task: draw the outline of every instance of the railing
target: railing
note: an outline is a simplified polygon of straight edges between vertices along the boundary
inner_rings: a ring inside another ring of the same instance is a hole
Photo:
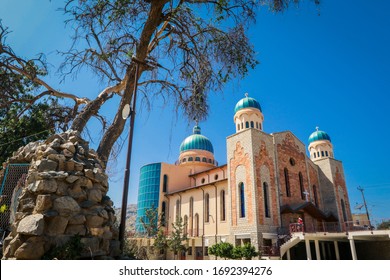
[[[374,230],[373,226],[370,227],[368,221],[357,224],[351,221],[346,222],[329,222],[307,223],[303,224],[295,223],[291,223],[289,226],[289,230],[290,234],[293,233],[304,232],[308,233],[323,232],[339,233],[343,232],[358,231]]]
[[[279,258],[280,254],[280,248],[276,243],[275,245],[269,246],[262,246],[261,251],[261,256],[269,256],[267,257],[278,256]]]

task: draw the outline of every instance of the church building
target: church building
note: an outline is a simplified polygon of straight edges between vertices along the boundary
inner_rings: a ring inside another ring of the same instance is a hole
[[[352,218],[342,162],[335,158],[330,136],[317,127],[305,144],[290,131],[277,132],[269,134],[263,131],[264,116],[259,102],[247,94],[235,105],[233,118],[236,132],[226,138],[226,164],[219,166],[214,157],[212,143],[197,124],[193,129],[193,134],[182,141],[178,160],[175,164],[161,163],[154,163],[143,166],[140,172],[136,231],[140,233],[144,231],[140,218],[145,216],[145,211],[153,207],[158,207],[159,216],[166,233],[169,234],[177,217],[182,218],[185,226],[184,230],[189,239],[189,250],[181,257],[188,259],[208,259],[207,248],[212,245],[223,241],[238,245],[249,242],[265,255],[278,255],[290,258],[289,251],[280,254],[281,245],[291,238],[291,232],[325,232],[330,225],[339,231],[345,230]],[[339,254],[337,248],[328,249],[325,242],[320,250],[324,256],[327,251],[334,255]],[[308,143],[309,157],[305,151]]]

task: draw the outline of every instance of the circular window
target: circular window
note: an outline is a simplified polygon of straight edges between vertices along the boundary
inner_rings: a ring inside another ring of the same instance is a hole
[[[295,165],[295,160],[292,158],[291,157],[289,161],[292,167],[293,166]]]
[[[204,184],[205,182],[205,178],[202,178],[201,183]]]
[[[215,180],[218,180],[218,175],[217,173],[214,177]]]

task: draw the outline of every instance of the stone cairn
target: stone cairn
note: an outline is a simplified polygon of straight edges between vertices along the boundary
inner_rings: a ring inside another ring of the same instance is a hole
[[[108,190],[108,177],[105,173],[95,151],[89,148],[88,143],[81,138],[78,132],[68,131],[64,133],[51,136],[44,142],[33,142],[21,148],[9,159],[9,163],[30,163],[28,174],[19,191],[15,189],[14,193],[20,193],[16,205],[11,205],[13,219],[11,226],[11,232],[4,242],[3,253],[3,259],[41,259],[48,251],[65,244],[75,235],[79,235],[83,246],[80,258],[95,259],[113,258],[120,254],[118,235],[118,231],[114,223],[116,219],[112,201],[106,194]]]

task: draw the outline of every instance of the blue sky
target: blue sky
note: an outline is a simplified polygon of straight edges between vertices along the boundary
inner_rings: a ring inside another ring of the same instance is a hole
[[[282,14],[272,14],[265,8],[260,10],[256,25],[250,29],[250,37],[255,47],[260,65],[243,80],[237,80],[226,86],[223,94],[209,94],[210,112],[207,121],[200,123],[203,132],[213,143],[216,159],[222,164],[226,163],[226,137],[234,133],[233,110],[236,103],[247,92],[261,103],[264,115],[264,131],[268,133],[290,130],[305,143],[317,125],[331,136],[336,158],[343,161],[351,206],[363,202],[357,186],[364,187],[369,209],[374,219],[390,218],[390,168],[389,164],[390,148],[389,110],[390,78],[390,2],[385,0],[368,1],[360,0],[323,0],[320,10],[308,1]],[[47,79],[55,88],[89,97],[94,96],[105,87],[88,72],[80,73],[75,80],[69,79],[61,85],[55,72],[61,60],[54,50],[65,50],[70,43],[70,29],[64,27],[62,13],[57,10],[60,1],[36,0],[0,0],[0,19],[13,31],[9,36],[8,41],[17,53],[26,57],[42,52],[46,54],[52,71]],[[174,163],[178,157],[180,142],[191,133],[193,124],[187,122],[174,112],[172,104],[165,104],[160,100],[153,100],[152,112],[145,109],[145,102],[140,102],[136,121],[130,185],[129,203],[136,203],[139,171],[142,165],[154,162]],[[118,208],[120,206],[123,184],[123,174],[126,144],[112,172],[109,194]],[[115,109],[113,102],[102,108],[107,115]],[[91,129],[92,134],[97,134],[101,131]]]

